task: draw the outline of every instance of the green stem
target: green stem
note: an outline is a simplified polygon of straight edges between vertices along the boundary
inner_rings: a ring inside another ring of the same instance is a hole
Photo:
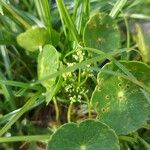
[[[78,86],[80,86],[81,78],[81,69],[79,69],[78,76]]]
[[[7,137],[0,137],[0,143],[16,142],[23,141],[29,142],[38,141],[45,141],[49,140],[50,136],[51,135],[32,135],[34,136],[30,135],[32,136],[21,136]]]
[[[59,122],[59,108],[57,102],[55,98],[53,98],[54,107],[55,109],[56,117],[56,121]]]
[[[136,143],[137,141],[137,139],[132,137],[126,136],[119,136],[119,140],[128,141],[126,142]]]
[[[127,38],[127,48],[130,48],[130,33],[129,26],[128,22],[127,17],[124,16],[125,26],[126,26]]]
[[[71,100],[69,107],[68,106],[67,119],[68,123],[72,122],[71,121],[71,113],[73,105],[73,102]]]
[[[91,104],[89,99],[87,95],[88,94],[83,93],[84,96],[87,102],[88,108],[88,115],[89,119],[92,118],[91,111]]]

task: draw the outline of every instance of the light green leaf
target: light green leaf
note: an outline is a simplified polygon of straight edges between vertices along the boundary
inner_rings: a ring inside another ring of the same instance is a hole
[[[32,28],[31,28],[25,32],[20,34],[19,36],[18,34],[17,40],[18,44],[23,48],[29,51],[35,51],[39,49],[39,47],[43,46],[49,39],[48,40],[49,35],[46,29],[44,28],[34,27]]]
[[[68,123],[62,126],[53,134],[48,143],[48,145],[47,149],[50,150],[119,150],[119,144],[118,139],[114,131],[110,128],[104,124],[98,121],[90,120],[86,120],[79,124],[73,123]]]
[[[38,59],[38,79],[41,80],[47,76],[54,73],[58,71],[59,65],[59,58],[60,54],[59,53],[52,45],[45,45],[43,49],[40,53]],[[57,77],[53,78],[43,81],[42,84],[47,90],[49,96],[53,93],[55,92],[52,90],[56,89],[54,87],[56,83],[56,78]]]
[[[137,44],[139,49],[141,52],[143,61],[147,63],[150,63],[150,45],[149,40],[150,42],[150,36],[146,35],[142,30],[142,29],[139,24],[136,24],[136,33],[135,40]]]
[[[86,47],[90,47],[94,48],[99,49],[104,52],[109,52],[118,49],[120,46],[120,35],[117,24],[116,23],[114,19],[113,19],[108,15],[104,13],[98,13],[91,17],[91,18],[88,22],[84,30],[84,34],[83,37],[84,43]]]
[[[139,86],[126,79],[124,79],[120,77],[115,76],[106,74],[102,72],[101,71],[98,75],[97,80],[98,84],[93,94],[92,99],[92,103],[95,108],[99,113],[99,120],[105,123],[115,130],[117,134],[127,134],[137,130],[145,125],[149,119],[150,115],[150,104]],[[150,67],[140,62],[132,61],[134,62],[129,62],[123,61],[125,62],[121,62],[137,79],[139,81],[143,83],[147,86],[150,87]],[[122,72],[118,67],[111,63],[106,65],[102,69],[108,69],[118,73],[122,73]]]

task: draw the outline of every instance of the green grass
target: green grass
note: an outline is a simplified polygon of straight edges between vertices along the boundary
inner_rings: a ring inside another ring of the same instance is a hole
[[[58,136],[60,131],[62,136],[66,136],[62,129],[66,129],[70,137],[73,136],[74,129],[70,130],[73,125],[78,126],[82,124],[97,124],[110,126],[103,119],[99,119],[103,112],[103,107],[100,111],[101,106],[96,106],[92,103],[95,92],[103,82],[103,79],[107,77],[122,79],[121,82],[131,83],[140,90],[136,95],[142,94],[142,101],[138,101],[139,97],[134,94],[136,100],[130,109],[137,109],[136,103],[144,103],[144,109],[140,112],[145,112],[146,116],[148,112],[147,108],[150,108],[150,78],[148,77],[150,69],[150,43],[150,35],[144,32],[141,24],[150,21],[150,10],[149,12],[150,2],[147,0],[133,0],[129,1],[125,0],[73,0],[56,0],[56,2],[45,0],[26,0],[20,1],[4,0],[0,0],[0,149],[8,150],[11,149],[33,149],[54,147],[52,150],[60,149],[54,143],[61,140],[61,136]],[[124,135],[119,135],[114,128],[110,125],[111,133],[115,138],[110,139],[110,143],[115,140],[116,147],[120,147],[121,150],[139,150],[143,149],[150,150],[150,135],[149,124],[150,120],[146,120],[148,121],[135,130]],[[144,67],[137,71],[136,66],[131,68],[124,65],[123,61],[128,62],[140,62]],[[66,145],[67,139],[62,144],[62,150],[75,150],[68,147],[73,145],[73,141]],[[91,132],[86,132],[83,138],[90,137],[95,130],[94,126],[90,128]],[[104,68],[111,62],[119,70],[115,71],[110,67]],[[93,146],[85,141],[85,145],[74,144],[83,148],[87,145]],[[120,111],[128,114],[119,103]],[[143,118],[136,120],[133,114],[134,125]],[[101,73],[104,77],[99,80],[97,75]],[[99,13],[105,15],[97,15],[99,18],[92,17]],[[145,74],[139,80],[139,77],[144,71]],[[131,89],[128,94],[132,94],[134,89]],[[107,78],[107,82],[110,81],[111,88],[111,78]],[[114,90],[108,88],[109,94]],[[107,150],[104,146],[100,142],[101,147]],[[119,37],[113,38],[117,33]],[[115,42],[120,43],[115,47]],[[52,49],[48,53],[48,47]],[[99,98],[105,94],[102,92]],[[99,103],[104,105],[101,99]],[[106,102],[108,107],[111,104]],[[86,33],[89,29],[91,33]],[[117,38],[121,40],[113,41]],[[99,150],[96,146],[94,150]],[[78,135],[80,140],[82,136]],[[98,142],[98,137],[95,137]],[[84,130],[89,126],[87,125]]]

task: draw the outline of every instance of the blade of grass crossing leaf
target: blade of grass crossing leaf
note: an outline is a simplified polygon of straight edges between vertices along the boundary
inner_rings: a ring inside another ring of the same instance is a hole
[[[87,69],[99,72],[101,72],[115,76],[118,76],[128,80],[134,83],[144,89],[150,93],[150,90],[148,86],[146,86],[137,80],[135,80],[126,75],[125,75],[121,73],[116,72],[106,69],[101,70],[101,68],[96,67],[92,67],[86,68],[88,67],[83,67],[83,69]]]
[[[101,60],[105,59],[105,56],[100,56],[93,58],[85,61],[81,63],[76,64],[73,66],[67,67],[63,69],[61,69],[61,70],[56,72],[56,73],[49,75],[48,75],[42,79],[37,81],[33,83],[31,83],[31,86],[33,86],[37,84],[39,84],[51,78],[54,78],[58,76],[66,73],[69,72],[73,71],[82,67],[83,66],[87,66],[85,65],[90,64]]]
[[[87,50],[92,51],[95,53],[99,54],[102,55],[100,54],[105,54],[106,58],[108,59],[117,65],[119,69],[120,68],[126,75],[130,76],[128,77],[132,79],[132,80],[136,80],[137,82],[137,80],[132,74],[132,72],[131,74],[127,68],[126,68],[119,62],[112,57],[111,58],[108,54],[107,56],[108,53],[105,53],[96,49],[90,48],[86,48]],[[125,48],[127,49],[122,49],[125,50],[129,50],[129,48]]]
[[[6,123],[4,127],[0,130],[0,136],[1,136],[6,132],[7,132],[8,129],[11,128],[11,127],[24,113],[30,109],[30,108],[39,97],[40,97],[41,93],[42,92],[39,92],[37,93],[27,101],[27,102],[21,109],[17,114],[16,112],[16,115],[11,118],[8,123]]]
[[[133,75],[131,72],[128,72],[130,71],[119,62],[113,58],[111,58],[111,61],[117,65],[118,67],[119,68],[127,75],[132,79],[135,80],[137,80]]]
[[[117,0],[117,1],[111,11],[109,15],[113,18],[115,18],[118,14],[120,10],[121,12],[121,10],[124,6],[126,4],[127,0]]]
[[[42,79],[32,83],[31,84],[30,86],[34,86],[34,85],[42,83],[42,82],[47,80],[51,78],[54,78],[58,76],[68,72],[75,71],[77,69],[82,68],[82,67],[87,65],[90,64],[106,59],[108,57],[110,57],[115,56],[115,55],[126,51],[126,49],[121,49],[120,51],[116,51],[108,53],[107,52],[107,56],[106,53],[99,53],[102,54],[98,56],[84,61],[80,63],[75,64],[75,65],[68,67],[65,68],[60,70],[61,71],[57,71],[56,73],[49,75],[48,75]],[[87,50],[87,48],[83,48],[83,50]],[[95,49],[94,50],[98,51],[100,50]]]

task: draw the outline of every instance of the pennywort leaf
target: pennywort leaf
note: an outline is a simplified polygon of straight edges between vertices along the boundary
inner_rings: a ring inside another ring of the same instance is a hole
[[[98,121],[91,120],[87,120],[85,121],[84,121],[79,124],[73,123],[69,123],[62,126],[53,134],[48,143],[48,145],[47,149],[50,150],[119,150],[119,144],[118,139],[115,133],[111,128],[104,124]]]
[[[60,62],[59,59],[60,55],[58,51],[51,45],[45,45],[43,49],[40,53],[38,59],[38,78],[39,80],[42,79],[48,75],[52,74],[58,71],[59,66]],[[53,78],[43,81],[42,84],[46,89],[48,93],[52,94],[54,89],[55,89],[54,87],[56,84],[56,78],[57,77]]]
[[[17,40],[18,44],[23,48],[29,51],[35,51],[37,50],[45,44],[49,36],[49,35],[46,29],[45,28],[33,27],[29,29],[25,32],[18,35]]]
[[[115,130],[117,134],[128,134],[142,127],[146,124],[149,119],[150,113],[150,105],[147,99],[144,94],[141,90],[141,87],[140,87],[128,80],[123,78],[111,75],[106,74],[100,71],[97,78],[98,85],[96,87],[92,97],[92,103],[95,108],[99,113],[99,120],[105,123],[111,127]],[[139,80],[147,86],[150,87],[150,67],[140,62],[130,62],[122,61],[121,63]],[[117,73],[122,72],[119,68],[112,63],[105,65],[105,67],[101,69],[108,69],[117,72]]]

